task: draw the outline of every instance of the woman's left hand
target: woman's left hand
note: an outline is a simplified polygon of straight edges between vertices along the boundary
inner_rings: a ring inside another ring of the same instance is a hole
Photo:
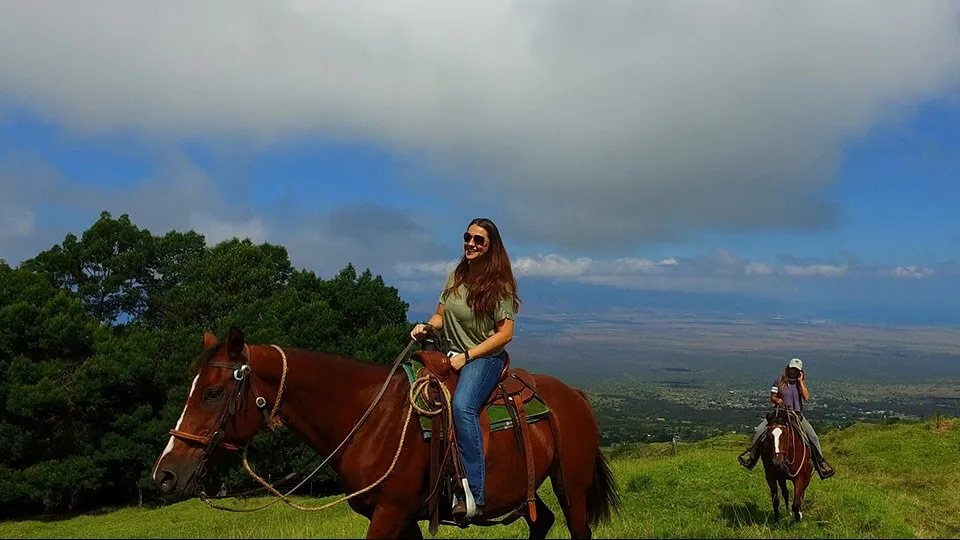
[[[805,372],[801,371],[799,373],[799,382],[801,383],[805,383],[805,378],[804,373]]]
[[[464,354],[460,353],[455,355],[450,359],[450,363],[453,368],[458,371],[463,368],[466,363],[466,359]]]

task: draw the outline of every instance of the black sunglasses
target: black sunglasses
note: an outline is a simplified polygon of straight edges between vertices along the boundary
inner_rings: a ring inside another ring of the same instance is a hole
[[[479,246],[483,246],[487,239],[480,235],[472,235],[468,232],[463,233],[463,239],[465,243],[470,241],[471,237],[476,245]]]

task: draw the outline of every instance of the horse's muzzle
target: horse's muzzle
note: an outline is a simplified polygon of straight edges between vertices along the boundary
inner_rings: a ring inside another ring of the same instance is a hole
[[[196,494],[199,490],[199,486],[195,481],[184,482],[180,482],[176,474],[169,470],[164,469],[159,472],[157,478],[154,483],[164,500],[169,503],[176,502],[186,499]]]
[[[789,468],[788,463],[784,454],[776,454],[773,459],[774,466],[784,474],[789,475]]]
[[[162,494],[166,497],[173,495],[175,493],[177,485],[177,478],[175,474],[168,470],[161,470],[155,482],[155,484]]]

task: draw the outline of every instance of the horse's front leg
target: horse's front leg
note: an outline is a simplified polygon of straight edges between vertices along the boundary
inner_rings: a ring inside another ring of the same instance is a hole
[[[784,477],[779,477],[778,481],[782,495],[784,508],[786,510],[790,504],[790,500],[789,493],[787,485],[787,479]]]
[[[421,540],[424,538],[419,524],[417,520],[409,521],[401,531],[400,538],[406,539]]]
[[[780,517],[779,506],[780,506],[779,497],[776,479],[768,471],[766,478],[771,495],[774,516],[774,520],[778,521]]]
[[[799,522],[803,518],[802,508],[805,490],[809,482],[810,478],[810,474],[800,474],[794,481],[794,499],[792,507],[793,515],[795,521]]]
[[[408,535],[423,538],[414,516],[407,509],[403,509],[387,504],[380,504],[374,511],[365,537],[369,539],[378,538],[398,538]],[[409,527],[412,522],[413,527]]]

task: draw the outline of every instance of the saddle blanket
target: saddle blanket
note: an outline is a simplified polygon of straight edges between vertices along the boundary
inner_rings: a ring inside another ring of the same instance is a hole
[[[490,422],[490,431],[495,432],[513,428],[513,421],[505,405],[488,405],[485,410],[489,416]],[[546,419],[550,411],[546,404],[535,395],[530,401],[524,403],[528,425]],[[425,366],[416,360],[410,359],[402,364],[411,384],[416,380],[416,374]],[[424,439],[430,439],[431,433],[432,417],[418,414],[422,434]],[[422,408],[427,408],[421,396],[417,397],[417,405]]]

